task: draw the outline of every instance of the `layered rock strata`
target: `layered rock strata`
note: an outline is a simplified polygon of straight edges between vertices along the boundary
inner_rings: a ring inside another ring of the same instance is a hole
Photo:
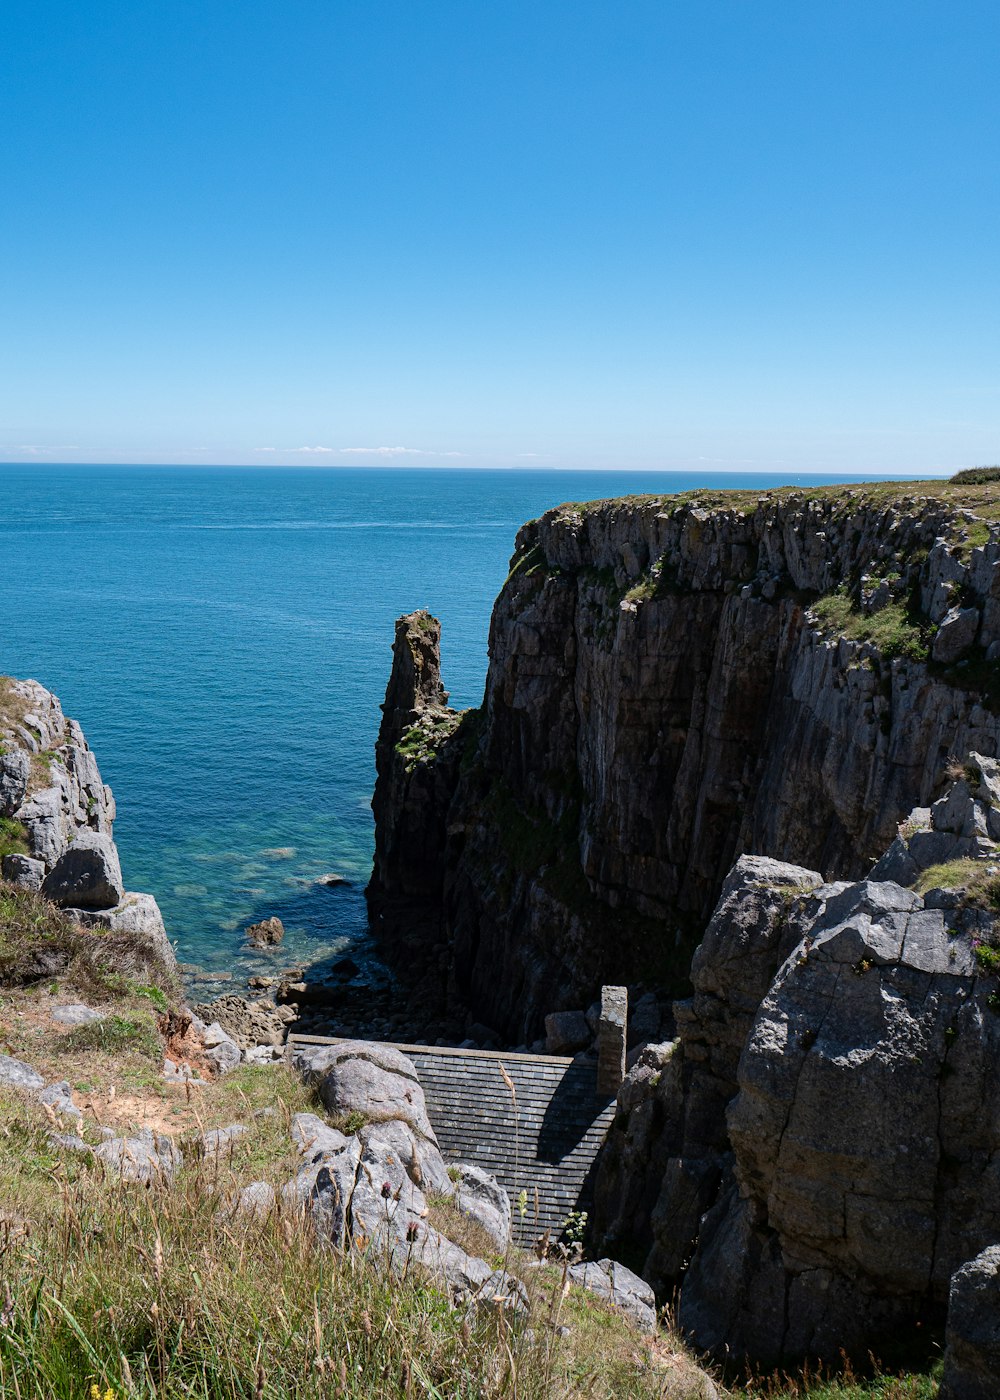
[[[438,624],[424,612],[400,620],[377,751],[376,858],[369,896],[374,925],[394,962],[516,1043],[535,1039],[547,1012],[590,1004],[602,981],[678,985],[732,863],[743,852],[764,854],[848,878],[860,876],[890,841],[901,814],[935,797],[949,755],[1000,752],[996,655],[1000,650],[1000,546],[996,524],[945,492],[922,494],[919,485],[613,501],[560,508],[523,527],[490,627],[490,663],[483,708],[461,716],[448,709],[439,671]]]
[[[112,789],[103,783],[95,758],[78,723],[65,717],[57,697],[33,680],[16,680],[5,677],[0,678],[0,815],[3,841],[9,849],[0,860],[0,875],[19,887],[38,890],[83,927],[105,929],[114,934],[139,937],[168,972],[176,969],[175,954],[167,936],[159,908],[151,895],[126,891],[112,829],[116,813]]]

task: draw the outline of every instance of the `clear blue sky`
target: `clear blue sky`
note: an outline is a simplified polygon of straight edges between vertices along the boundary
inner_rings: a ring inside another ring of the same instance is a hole
[[[1000,10],[992,0],[274,0],[5,0],[0,26],[0,460],[699,467],[929,471],[1000,460],[1000,82]]]

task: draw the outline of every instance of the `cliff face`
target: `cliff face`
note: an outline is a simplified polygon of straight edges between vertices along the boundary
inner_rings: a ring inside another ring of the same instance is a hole
[[[694,996],[677,1006],[678,1040],[645,1048],[620,1090],[616,1117],[598,1168],[595,1225],[602,1247],[630,1256],[664,1296],[680,1286],[679,1321],[699,1349],[768,1366],[813,1355],[832,1361],[919,1340],[921,1326],[943,1322],[952,1275],[999,1237],[1000,1207],[995,1186],[1000,1149],[999,885],[1000,763],[971,753],[962,775],[933,807],[913,810],[887,854],[860,883],[824,883],[817,872],[760,857],[742,857],[731,873],[692,966]]]
[[[102,782],[97,762],[78,723],[65,717],[58,698],[35,681],[0,677],[0,876],[9,883],[25,889],[38,890],[82,926],[141,936],[169,974],[177,964],[156,900],[150,895],[126,892],[113,831],[116,810],[112,790]]]
[[[935,795],[949,754],[998,753],[1000,717],[991,706],[1000,640],[1000,549],[990,493],[913,485],[614,501],[556,510],[522,528],[490,629],[490,664],[482,712],[461,719],[443,708],[433,634],[422,674],[434,676],[437,727],[425,725],[419,743],[398,647],[378,748],[377,860],[369,897],[384,944],[448,985],[477,1015],[516,1041],[531,1039],[547,1011],[588,1003],[601,981],[679,981],[732,863],[743,851],[774,856],[842,877],[858,877],[890,841],[900,816]]]

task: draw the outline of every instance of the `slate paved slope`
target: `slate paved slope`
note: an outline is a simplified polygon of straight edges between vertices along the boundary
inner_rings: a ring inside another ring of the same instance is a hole
[[[508,1191],[515,1206],[515,1238],[529,1246],[546,1228],[557,1238],[571,1210],[589,1209],[595,1159],[614,1115],[615,1099],[596,1095],[596,1061],[400,1044],[396,1046],[413,1061],[424,1090],[429,1114],[445,1160],[472,1162],[493,1173]],[[294,1044],[331,1044],[330,1038],[291,1036]],[[516,1205],[521,1191],[527,1192],[527,1211],[521,1220]],[[514,1097],[504,1081],[501,1065],[514,1084]]]

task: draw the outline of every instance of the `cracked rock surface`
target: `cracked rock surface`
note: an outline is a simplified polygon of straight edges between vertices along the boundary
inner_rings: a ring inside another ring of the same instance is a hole
[[[646,1249],[642,1272],[663,1290],[681,1281],[679,1321],[698,1349],[769,1365],[807,1356],[836,1360],[841,1350],[861,1358],[921,1319],[943,1320],[955,1271],[1000,1238],[1000,1000],[992,946],[998,941],[989,883],[1000,878],[1000,851],[992,841],[995,764],[972,754],[963,777],[931,808],[915,810],[901,828],[893,860],[909,859],[917,876],[932,865],[927,854],[965,861],[957,867],[967,888],[925,893],[882,878],[824,885],[815,872],[745,856],[735,866],[693,965],[694,998],[676,1008],[679,1040],[644,1052],[619,1093],[619,1114],[599,1169],[597,1226],[610,1250]]]

